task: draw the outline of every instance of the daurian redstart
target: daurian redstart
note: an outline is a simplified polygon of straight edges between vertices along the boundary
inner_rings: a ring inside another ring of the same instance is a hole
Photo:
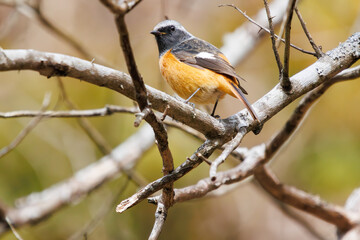
[[[192,35],[179,23],[173,20],[165,20],[156,25],[154,29],[151,33],[155,36],[159,51],[159,63],[162,76],[179,96],[194,103],[205,104],[211,103],[215,104],[211,115],[214,116],[215,111],[218,100],[223,98],[226,93],[239,99],[243,102],[255,121],[258,120],[257,115],[243,94],[247,94],[244,88],[240,86],[239,80],[242,79],[235,71],[228,60],[220,50],[211,44]]]

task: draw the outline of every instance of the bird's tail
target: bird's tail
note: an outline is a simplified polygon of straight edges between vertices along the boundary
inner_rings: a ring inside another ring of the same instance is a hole
[[[229,82],[231,86],[231,90],[234,95],[241,101],[243,102],[243,103],[246,107],[250,113],[252,117],[255,121],[259,121],[259,119],[257,115],[251,105],[246,98],[244,94],[241,89],[234,84],[235,83]]]

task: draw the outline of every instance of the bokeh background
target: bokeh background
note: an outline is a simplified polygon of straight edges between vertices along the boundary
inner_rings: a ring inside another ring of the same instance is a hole
[[[271,167],[283,182],[320,196],[330,202],[343,205],[353,189],[360,185],[360,81],[355,80],[337,84],[330,89],[313,108],[298,132],[271,163]],[[281,210],[274,200],[252,181],[248,180],[222,197],[213,197],[177,204],[170,211],[161,239],[317,239]],[[46,119],[41,122],[17,148],[0,160],[0,200],[12,207],[15,199],[46,188],[71,176],[76,171],[101,158],[102,154],[79,126],[76,119]],[[158,53],[155,41],[149,33],[158,22],[162,20],[165,15],[180,22],[195,35],[221,47],[224,34],[232,31],[247,20],[232,8],[218,8],[219,4],[231,2],[252,16],[263,7],[263,1],[167,0],[144,0],[126,17],[135,57],[146,84],[173,95],[171,90],[161,78],[158,68]],[[41,8],[47,18],[56,26],[72,36],[95,55],[122,71],[127,71],[119,43],[113,15],[97,0],[43,0]],[[360,30],[360,2],[356,0],[301,0],[299,8],[315,41],[324,51],[328,51],[347,39],[353,33]],[[82,200],[57,212],[43,222],[33,226],[25,226],[18,230],[24,239],[66,239],[85,225],[127,180],[122,176],[107,183]],[[5,49],[33,49],[82,57],[77,51],[36,21],[15,12],[13,8],[0,6],[0,46]],[[53,78],[48,79],[30,71],[0,72],[0,112],[19,110],[39,110],[45,93],[52,92],[51,108],[65,109],[59,98],[60,93],[57,80]],[[88,238],[93,239],[147,239],[153,225],[155,206],[144,202],[120,215],[114,212],[115,205]],[[242,85],[249,91],[249,102],[255,102],[276,84],[278,74],[269,37],[265,37],[252,53],[236,68],[238,73],[248,81]],[[81,109],[100,108],[107,104],[132,106],[133,102],[115,92],[69,78],[62,78],[69,97]],[[138,129],[133,128],[133,115],[115,114],[111,116],[88,119],[114,148]],[[169,129],[169,142],[177,166],[195,151],[202,142],[176,129]],[[254,146],[269,139],[284,123],[296,105],[296,101],[267,122],[259,136],[248,134],[241,145],[248,147]],[[150,182],[161,177],[161,161],[157,149],[154,147],[144,155],[135,170]],[[31,119],[0,119],[0,147],[7,146]],[[324,239],[335,239],[335,228],[327,223],[292,209],[308,221]],[[313,63],[316,59],[292,49],[290,67],[291,75]],[[200,179],[208,176],[208,166],[203,164],[174,184],[178,188],[196,183]],[[305,49],[312,50],[296,17],[294,17],[291,37],[293,43]],[[218,105],[218,113],[223,117],[230,116],[244,107],[229,96]],[[138,189],[131,181],[118,200],[126,198]],[[238,162],[230,158],[222,169],[231,167]],[[9,231],[1,239],[16,239]]]

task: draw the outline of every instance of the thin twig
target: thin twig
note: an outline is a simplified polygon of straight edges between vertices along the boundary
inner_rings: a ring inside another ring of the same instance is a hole
[[[358,66],[347,69],[344,70],[338,74],[334,77],[333,76],[333,80],[341,81],[346,80],[352,80],[360,77],[360,65]]]
[[[324,53],[322,52],[321,48],[316,45],[310,33],[307,29],[306,24],[303,19],[301,14],[297,7],[295,7],[295,13],[296,13],[299,20],[303,29],[303,30],[309,41],[316,54],[317,59],[318,58],[322,57]]]
[[[20,235],[16,230],[11,222],[11,221],[6,215],[5,220],[10,228],[12,232],[16,238],[16,239],[20,240],[24,240],[23,239]]]
[[[284,63],[280,78],[280,84],[284,90],[284,91],[289,92],[291,89],[291,83],[289,79],[289,73],[290,53],[290,44],[291,26],[293,15],[294,9],[296,5],[297,0],[290,0],[288,3],[287,11],[285,21],[285,40],[284,59]]]
[[[207,158],[202,155],[203,154],[198,153],[197,156],[197,157],[210,166],[211,166],[212,162],[207,159]]]
[[[126,14],[135,8],[142,0],[134,0],[130,2],[126,1],[123,1],[116,3],[112,0],[100,0],[107,8],[115,14],[118,15],[124,15]]]
[[[252,23],[259,27],[260,29],[270,34],[271,34],[271,31],[265,27],[259,24],[240,9],[234,5],[232,4],[223,4],[218,6],[221,6],[219,7],[227,6],[232,7],[242,14],[242,15]],[[316,56],[316,53],[310,52],[303,49],[293,44],[290,44],[290,46],[299,51],[303,53],[311,55]],[[285,40],[279,36],[274,33],[274,37],[280,40],[280,41],[285,42]]]
[[[7,154],[11,151],[22,142],[27,135],[38,125],[43,118],[43,116],[39,115],[30,121],[28,125],[20,132],[10,144],[0,150],[0,158],[4,157]],[[49,94],[46,94],[43,101],[42,106],[40,111],[44,111],[49,105],[50,104],[51,94],[47,93]]]
[[[142,111],[135,114],[136,120],[135,118],[134,125],[135,127],[139,127],[141,122],[150,114],[151,110],[150,108],[146,108],[142,110]]]
[[[283,38],[285,29],[286,18],[287,20],[288,15],[286,14],[288,9],[289,4],[289,0],[287,3],[287,8],[281,22],[280,29],[278,35],[279,37]],[[282,43],[281,39],[277,38],[276,41],[276,48],[279,48],[281,43]]]
[[[153,228],[148,239],[149,240],[154,240],[158,239],[163,228],[165,221],[167,217],[168,208],[163,204],[161,198],[157,201],[157,208],[155,214],[155,222],[153,226]]]
[[[270,38],[271,36],[272,47],[276,61],[278,68],[279,72],[279,76],[281,76],[283,68],[282,61],[281,63],[280,57],[278,51],[276,47],[276,42],[275,35],[272,23],[272,19],[273,17],[271,15],[267,0],[263,0],[267,15],[268,19],[269,27]]]
[[[211,180],[214,181],[216,180],[217,168],[218,168],[220,164],[222,164],[231,153],[232,152],[238,147],[244,137],[246,133],[246,129],[242,128],[240,128],[240,130],[237,134],[234,139],[233,139],[228,143],[223,151],[220,155],[220,156],[215,159],[211,164],[210,170],[209,173]]]
[[[78,110],[69,110],[63,111],[59,110],[55,111],[51,110],[45,111],[40,111],[22,110],[7,112],[0,112],[0,118],[14,118],[31,117],[35,117],[40,116],[50,118],[68,118],[91,117],[96,117],[109,116],[115,113],[126,113],[135,114],[139,112],[138,108],[132,107],[125,107],[113,105],[106,105],[105,107],[96,109]]]

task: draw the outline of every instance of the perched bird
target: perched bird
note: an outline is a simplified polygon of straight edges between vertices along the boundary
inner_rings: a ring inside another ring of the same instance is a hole
[[[235,71],[228,60],[220,50],[211,44],[194,36],[190,33],[179,23],[173,20],[166,20],[157,24],[151,33],[155,36],[159,51],[159,60],[160,70],[163,77],[177,94],[188,102],[190,101],[197,104],[206,104],[211,103],[215,104],[211,115],[214,116],[218,100],[223,98],[227,94],[237,98],[243,102],[254,120],[258,120],[257,115],[243,94],[247,94],[246,90],[240,86],[240,79],[242,79]]]

